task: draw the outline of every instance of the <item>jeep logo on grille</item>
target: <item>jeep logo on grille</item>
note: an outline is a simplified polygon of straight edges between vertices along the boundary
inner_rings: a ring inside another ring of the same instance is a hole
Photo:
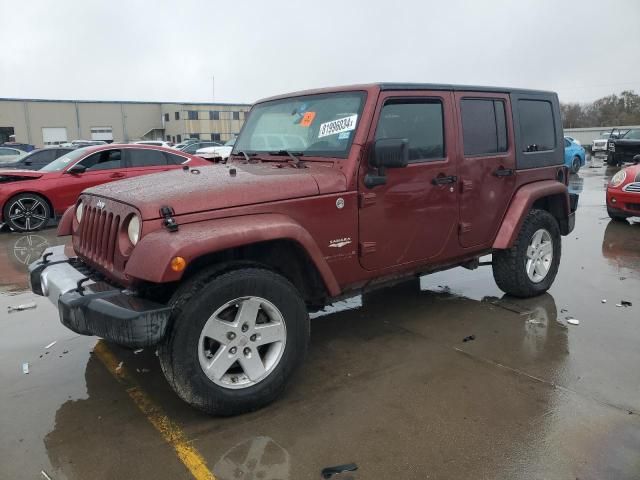
[[[101,209],[105,207],[105,203],[101,200],[99,200],[96,204],[96,208]]]

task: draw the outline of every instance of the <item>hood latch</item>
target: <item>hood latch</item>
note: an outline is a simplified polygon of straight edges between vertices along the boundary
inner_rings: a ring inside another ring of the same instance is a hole
[[[173,217],[175,213],[171,207],[167,206],[160,207],[160,214],[163,218],[163,226],[168,230],[173,233],[179,230],[179,226]]]

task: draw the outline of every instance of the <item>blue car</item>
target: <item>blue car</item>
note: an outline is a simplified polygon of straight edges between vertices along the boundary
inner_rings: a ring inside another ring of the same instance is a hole
[[[569,168],[572,173],[577,173],[581,167],[585,165],[586,158],[585,157],[585,149],[579,144],[565,137],[564,140],[565,144],[564,155],[564,161],[565,165]]]

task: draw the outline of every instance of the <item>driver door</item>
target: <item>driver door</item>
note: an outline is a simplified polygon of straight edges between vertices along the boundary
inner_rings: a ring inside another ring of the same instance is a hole
[[[360,263],[366,270],[376,270],[423,262],[441,254],[451,238],[455,238],[458,220],[457,149],[452,93],[441,91],[420,91],[416,92],[383,92],[380,97],[368,141],[370,147],[375,140],[386,138],[403,138],[409,140],[409,165],[405,168],[386,169],[386,184],[368,189],[364,184],[364,176],[372,170],[366,157],[361,163],[359,184],[360,194],[359,227],[360,249]]]
[[[57,196],[60,200],[60,206],[63,210],[74,204],[80,193],[87,188],[97,185],[121,179],[126,177],[124,165],[122,158],[122,152],[120,149],[103,150],[88,156],[76,164],[81,165],[86,167],[86,171],[79,174],[72,174],[66,173],[62,175],[58,186],[56,186]]]

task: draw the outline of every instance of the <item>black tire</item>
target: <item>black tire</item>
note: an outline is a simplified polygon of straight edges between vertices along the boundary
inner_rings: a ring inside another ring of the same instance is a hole
[[[621,221],[619,222],[625,221],[626,223],[626,220],[627,216],[623,214],[620,214],[612,210],[608,207],[607,206],[607,211],[610,218],[615,221]]]
[[[37,194],[29,193],[22,193],[11,198],[7,201],[3,209],[3,218],[6,223],[13,231],[24,232],[30,232],[40,230],[47,226],[51,217],[51,209],[47,200],[43,197]]]
[[[612,153],[608,153],[607,155],[607,159],[606,161],[607,165],[612,166],[618,166],[618,162],[615,157]]]
[[[209,414],[224,416],[234,415],[256,410],[274,401],[282,392],[295,370],[302,362],[307,350],[309,337],[309,319],[305,304],[297,289],[285,278],[268,270],[259,268],[242,268],[219,274],[215,272],[203,273],[187,283],[174,295],[171,329],[158,351],[161,366],[167,380],[178,395],[189,404]],[[235,299],[250,296],[260,297],[274,304],[283,316],[286,327],[286,341],[282,356],[271,372],[256,384],[239,389],[226,388],[214,382],[204,372],[198,356],[200,335],[208,319],[218,308]]]
[[[524,221],[513,246],[508,249],[494,251],[492,256],[493,276],[499,288],[510,295],[523,298],[532,297],[546,292],[552,284],[557,274],[561,255],[561,237],[558,224],[555,218],[547,211],[534,209],[530,211]],[[547,274],[541,281],[535,282],[530,278],[526,271],[527,249],[535,233],[540,229],[544,229],[549,233],[552,244],[552,257]]]
[[[578,173],[581,167],[581,161],[580,157],[576,155],[573,159],[572,161],[571,170],[572,173]]]

